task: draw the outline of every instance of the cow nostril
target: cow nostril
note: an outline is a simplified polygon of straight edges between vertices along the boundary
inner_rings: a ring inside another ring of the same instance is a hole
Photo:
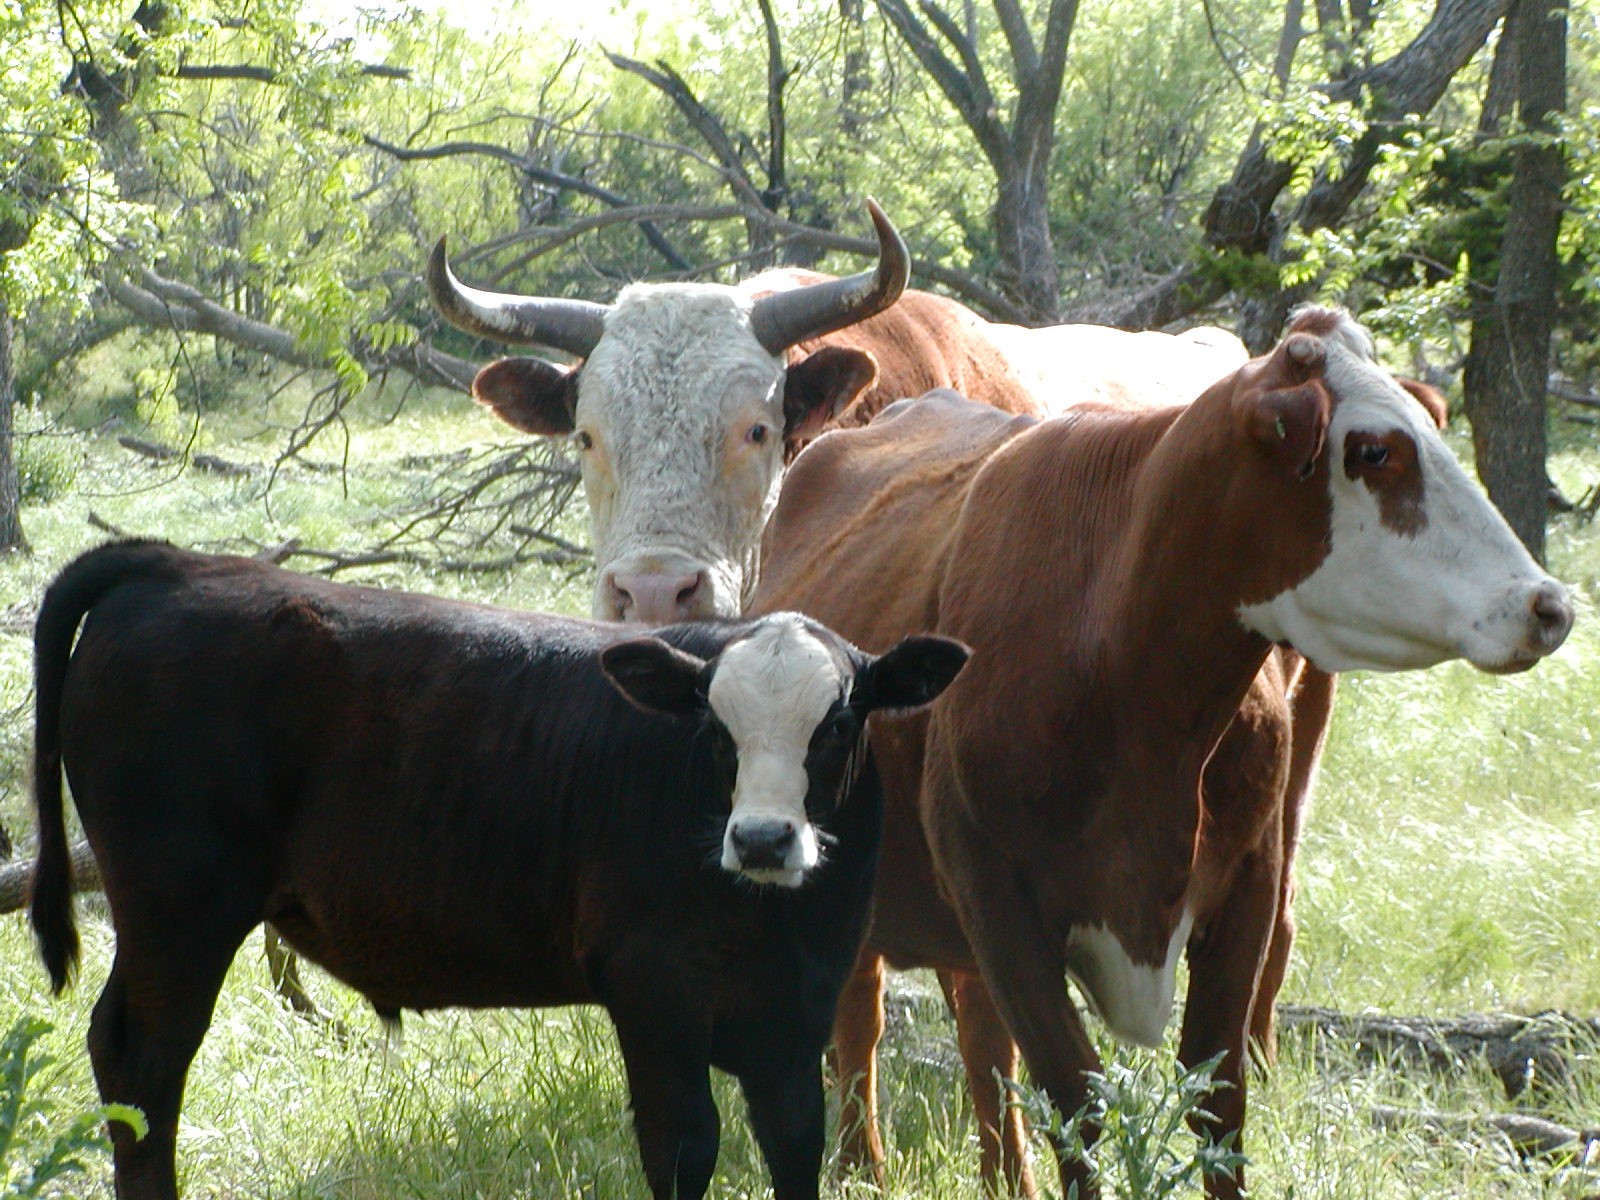
[[[746,870],[785,868],[796,841],[797,833],[792,823],[785,821],[759,821],[736,825],[731,832],[731,840],[741,867]]]
[[[1531,612],[1549,637],[1556,638],[1564,637],[1573,620],[1573,611],[1564,591],[1560,587],[1546,584],[1536,591],[1531,604]]]

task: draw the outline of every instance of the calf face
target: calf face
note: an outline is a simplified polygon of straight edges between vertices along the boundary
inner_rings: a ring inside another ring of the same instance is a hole
[[[1311,438],[1311,454],[1322,456],[1328,494],[1328,535],[1321,561],[1311,573],[1263,602],[1244,605],[1239,614],[1247,626],[1276,641],[1291,644],[1325,671],[1418,669],[1458,656],[1489,672],[1524,670],[1560,645],[1570,628],[1573,610],[1564,588],[1541,569],[1440,437],[1438,397],[1417,385],[1403,385],[1375,363],[1370,338],[1344,313],[1309,310],[1298,317],[1285,341],[1260,372],[1286,371],[1290,382],[1297,363],[1307,384],[1329,396],[1310,433],[1280,419],[1273,430],[1278,438]]]
[[[624,695],[644,710],[704,716],[717,742],[731,807],[721,842],[720,866],[758,883],[797,887],[825,856],[814,822],[828,815],[854,779],[867,715],[881,709],[909,709],[931,702],[950,684],[966,661],[969,652],[960,642],[938,637],[909,637],[879,658],[865,654],[811,620],[795,614],[776,614],[763,618],[709,663],[651,636],[609,646],[602,654],[603,670]]]

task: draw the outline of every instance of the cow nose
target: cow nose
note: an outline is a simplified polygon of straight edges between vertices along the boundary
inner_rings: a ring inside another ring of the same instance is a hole
[[[710,614],[706,600],[711,591],[705,570],[691,574],[650,572],[613,574],[609,582],[610,601],[617,620],[653,625],[667,624]]]
[[[793,822],[777,819],[754,819],[737,822],[730,830],[730,839],[741,870],[787,870],[789,857],[796,843],[797,835]]]
[[[1562,644],[1571,628],[1574,617],[1573,608],[1565,589],[1553,580],[1547,580],[1536,588],[1530,600],[1530,613],[1537,627],[1535,640],[1539,647],[1547,652],[1552,651]]]

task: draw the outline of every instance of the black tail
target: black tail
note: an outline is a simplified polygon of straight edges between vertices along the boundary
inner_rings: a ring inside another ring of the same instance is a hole
[[[36,707],[34,782],[38,848],[30,906],[31,919],[54,992],[62,991],[78,963],[79,945],[72,904],[72,869],[63,816],[60,710],[64,681],[76,631],[83,618],[112,589],[129,580],[171,574],[173,548],[158,542],[131,541],[106,544],[79,557],[64,569],[46,591],[34,632]]]

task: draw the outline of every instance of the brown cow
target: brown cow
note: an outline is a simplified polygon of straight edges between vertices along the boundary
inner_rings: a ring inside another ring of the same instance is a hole
[[[1270,780],[1218,742],[1230,724],[1255,721],[1264,732],[1291,729],[1286,712],[1245,704],[1253,681],[1282,667],[1274,642],[1304,654],[1319,671],[1419,668],[1455,656],[1490,671],[1522,670],[1562,642],[1573,616],[1564,589],[1540,570],[1445,447],[1429,411],[1374,363],[1367,334],[1342,313],[1308,310],[1275,352],[1241,367],[1188,406],[1144,412],[1081,411],[1034,424],[946,394],[892,409],[868,427],[825,435],[795,463],[767,536],[765,574],[753,611],[792,606],[815,615],[870,650],[915,627],[964,638],[976,651],[965,676],[925,718],[879,723],[872,733],[887,792],[886,840],[868,945],[898,964],[980,969],[1036,1081],[1066,1114],[1085,1103],[1084,1073],[1100,1064],[1062,981],[1070,973],[1113,1034],[1143,1044],[1159,1042],[1171,1008],[1178,951],[1188,949],[1190,982],[1179,1055],[1191,1064],[1225,1051],[1205,1133],[1219,1138],[1242,1129],[1245,1107],[1244,1051],[1280,902],[1289,753],[1274,755]],[[1062,1187],[1091,1187],[1083,1162],[1062,1160]],[[1206,1180],[1213,1196],[1236,1196],[1243,1180],[1219,1174]],[[1296,680],[1277,678],[1277,696],[1293,697]]]

